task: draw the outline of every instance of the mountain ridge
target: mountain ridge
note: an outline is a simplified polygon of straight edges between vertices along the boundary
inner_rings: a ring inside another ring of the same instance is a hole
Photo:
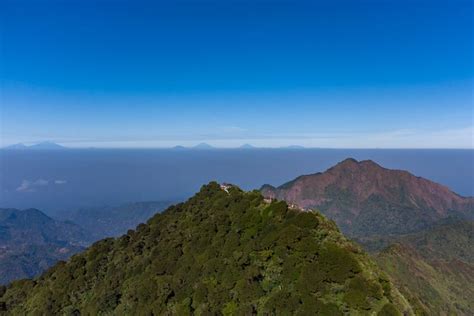
[[[343,236],[333,222],[316,212],[306,212],[290,208],[284,201],[267,203],[258,191],[244,192],[234,186],[222,186],[212,181],[186,202],[171,207],[119,238],[99,241],[82,253],[74,256],[67,262],[58,264],[35,280],[17,281],[0,291],[0,306],[6,314],[50,313],[97,314],[105,313],[124,314],[221,314],[225,315],[246,314],[324,314],[337,315],[360,314],[399,315],[401,311],[410,314],[412,310],[404,298],[363,251]]]
[[[426,228],[439,220],[452,215],[474,218],[474,197],[463,197],[451,191],[446,187],[421,177],[417,177],[406,171],[387,169],[370,160],[358,161],[352,158],[348,158],[323,172],[300,176],[278,187],[263,185],[260,189],[265,197],[281,199],[304,208],[314,208],[319,210],[330,218],[335,220],[344,233],[357,237],[382,233],[402,234]]]

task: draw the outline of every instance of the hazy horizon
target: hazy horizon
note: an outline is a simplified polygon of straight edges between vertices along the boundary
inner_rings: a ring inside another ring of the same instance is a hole
[[[199,148],[200,145],[209,146],[207,149],[243,149],[247,150],[256,149],[293,149],[297,150],[310,149],[384,149],[417,150],[444,149],[473,150],[474,148],[466,147],[382,147],[317,147],[305,146],[298,143],[287,143],[280,145],[266,146],[248,142],[242,143],[238,141],[232,142],[232,144],[212,141],[210,142],[206,141],[192,142],[170,143],[161,146],[151,143],[144,144],[139,142],[131,142],[127,148],[126,143],[122,142],[118,143],[122,146],[117,146],[115,142],[109,143],[99,143],[103,146],[92,146],[79,143],[64,143],[49,141],[40,141],[38,142],[24,142],[8,144],[3,147],[0,147],[0,149],[10,149],[11,146],[20,145],[30,146],[39,145],[46,143],[50,143],[59,145],[63,147],[62,149],[190,149],[188,150],[195,149],[205,150],[207,148]]]
[[[257,189],[264,184],[280,185],[301,175],[320,172],[349,157],[361,160],[371,159],[386,168],[401,169],[447,186],[456,193],[466,196],[474,196],[474,150],[457,150],[341,149],[306,149],[302,150],[282,149],[233,150],[218,149],[212,150],[132,149],[98,149],[94,150],[76,149],[74,150],[0,150],[0,170],[1,178],[0,207],[27,208],[37,208],[50,213],[69,211],[82,207],[105,205],[115,205],[131,202],[159,200],[174,201],[182,200],[192,195],[204,184],[214,180],[233,183],[247,190]]]

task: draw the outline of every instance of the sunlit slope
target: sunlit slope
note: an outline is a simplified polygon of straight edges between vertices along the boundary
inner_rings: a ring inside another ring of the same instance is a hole
[[[146,314],[207,315],[215,314],[232,315],[250,314],[305,315],[366,315],[370,314],[393,315],[410,310],[404,300],[363,251],[345,238],[333,223],[318,213],[289,209],[285,202],[265,203],[259,191],[246,193],[233,186],[226,192],[216,183],[210,183],[185,203],[171,207],[162,214],[158,214],[132,232],[117,239],[106,239],[96,243],[84,252],[73,257],[66,263],[60,263],[36,280],[17,281],[1,292],[0,305],[6,314],[71,314],[92,315],[105,313],[142,315]]]

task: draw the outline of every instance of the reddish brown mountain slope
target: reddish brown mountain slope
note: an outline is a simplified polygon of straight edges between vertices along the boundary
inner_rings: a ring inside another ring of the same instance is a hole
[[[265,184],[261,189],[265,197],[281,199],[304,208],[316,208],[335,221],[345,233],[354,236],[367,236],[383,234],[402,234],[428,227],[439,220],[451,216],[458,216],[468,218],[473,218],[474,212],[474,199],[462,197],[451,191],[446,187],[428,180],[413,175],[406,171],[386,169],[372,161],[368,160],[359,162],[353,159],[346,159],[323,173],[301,176],[277,188]]]

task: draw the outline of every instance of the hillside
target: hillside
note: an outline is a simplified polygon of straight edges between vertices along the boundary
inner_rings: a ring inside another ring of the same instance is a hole
[[[135,202],[113,207],[113,206],[98,207],[92,208],[85,208],[66,215],[67,219],[77,224],[87,231],[94,240],[97,240],[108,237],[116,237],[127,232],[127,230],[135,228],[139,224],[145,222],[156,213],[163,210],[171,204],[170,202]]]
[[[471,315],[474,310],[473,298],[474,294],[474,221],[458,221],[438,225],[428,230],[407,236],[399,239],[397,244],[391,246],[376,255],[376,260],[380,266],[392,279],[400,290],[419,314],[428,315],[447,315],[451,314],[462,315]]]
[[[9,287],[0,291],[0,306],[6,314],[79,314],[83,315],[116,314],[236,315],[240,314],[357,315],[375,314],[386,315],[400,315],[399,311],[411,312],[403,298],[362,250],[344,237],[333,223],[318,213],[289,208],[285,202],[266,203],[257,191],[246,193],[235,187],[224,190],[216,183],[210,183],[188,201],[169,208],[120,238],[99,241],[82,253],[74,256],[68,262],[58,264],[37,279],[13,282]]]
[[[269,198],[281,199],[304,208],[318,209],[324,214],[335,221],[344,233],[352,237],[362,237],[391,234],[399,235],[422,230],[447,217],[474,218],[474,199],[462,197],[439,184],[413,175],[406,171],[386,169],[369,160],[359,162],[353,159],[346,159],[323,173],[301,176],[276,188],[265,184],[261,189],[263,195]]]
[[[70,255],[83,249],[89,238],[79,227],[71,223],[55,221],[40,211],[35,209],[20,210],[14,209],[0,209],[0,284],[4,284],[16,279],[32,277],[38,274],[51,266],[59,260],[67,259]]]
[[[428,230],[405,236],[399,241],[414,248],[426,259],[433,259],[442,258],[446,260],[457,259],[474,264],[474,221],[454,220],[438,224]]]
[[[419,256],[417,252],[411,248],[404,245],[397,244],[390,247],[376,257],[376,260],[381,268],[387,273],[400,291],[408,300],[418,315],[470,315],[474,308],[472,301],[474,293],[472,285],[474,281],[474,266],[459,260],[449,260],[429,261]]]

